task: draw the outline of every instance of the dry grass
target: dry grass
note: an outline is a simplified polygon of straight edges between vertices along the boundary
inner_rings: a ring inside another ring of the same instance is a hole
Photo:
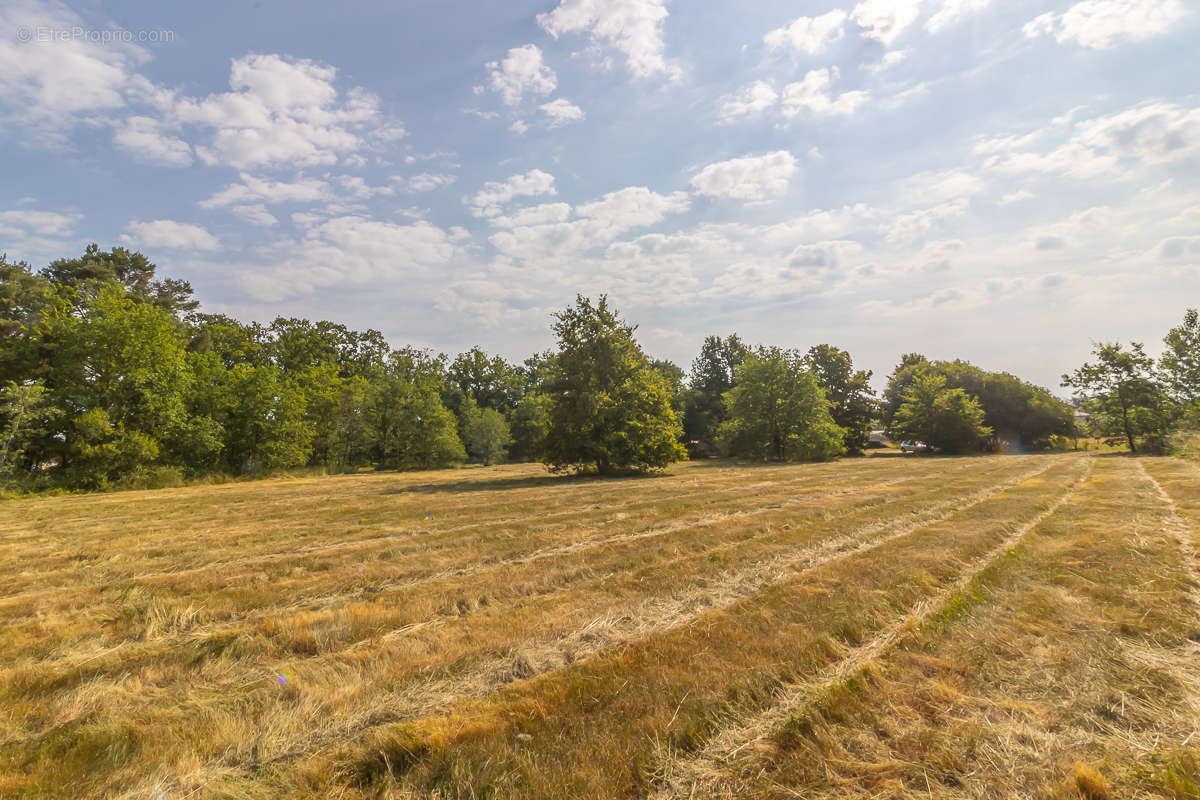
[[[94,496],[14,500],[0,505],[0,797],[346,797],[910,796],[1187,797],[1200,782],[1200,681],[1195,532],[1200,526],[1200,470],[1182,461],[1057,455],[947,459],[881,457],[805,466],[683,465],[660,477],[600,480],[549,477],[533,466],[289,480]]]

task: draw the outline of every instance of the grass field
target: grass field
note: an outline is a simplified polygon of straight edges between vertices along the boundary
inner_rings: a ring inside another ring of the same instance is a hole
[[[684,464],[657,478],[555,478],[534,465],[286,480],[142,492],[13,500],[0,504],[0,798],[797,797],[1105,798],[1200,797],[1200,468],[1182,460],[1065,454],[962,458],[876,457],[818,465],[767,466]]]

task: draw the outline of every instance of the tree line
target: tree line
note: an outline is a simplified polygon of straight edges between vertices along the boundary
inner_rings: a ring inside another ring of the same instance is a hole
[[[60,259],[41,269],[0,256],[0,479],[24,489],[96,489],[164,485],[205,476],[243,476],[306,467],[328,471],[433,468],[464,462],[541,461],[554,471],[649,471],[688,457],[731,456],[776,461],[823,460],[866,449],[873,426],[886,426],[893,437],[920,439],[947,453],[1012,446],[1035,450],[1074,432],[1074,410],[1040,387],[960,361],[930,361],[916,354],[903,356],[881,397],[875,397],[868,372],[856,369],[848,352],[824,343],[806,351],[744,344],[736,334],[708,337],[687,372],[669,361],[650,359],[607,298],[584,298],[554,315],[555,348],[514,363],[475,347],[454,357],[409,347],[392,348],[378,330],[356,331],[337,323],[280,317],[265,325],[202,312],[187,282],[160,277],[145,255],[118,247],[105,251],[92,244],[81,257]],[[1083,368],[1070,380],[1105,425],[1114,417],[1106,362]],[[1148,426],[1144,386],[1117,382],[1123,419],[1140,438]],[[1194,355],[1196,320],[1193,311],[1180,338],[1182,350]],[[1178,369],[1197,371],[1194,357]]]

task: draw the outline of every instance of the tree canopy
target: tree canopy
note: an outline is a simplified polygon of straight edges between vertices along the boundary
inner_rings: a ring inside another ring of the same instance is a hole
[[[548,427],[542,458],[554,470],[593,468],[600,473],[658,470],[687,455],[679,441],[682,430],[672,405],[671,388],[663,374],[654,369],[634,338],[634,329],[609,308],[607,297],[602,295],[597,303],[579,295],[574,305],[557,314],[554,329],[559,344],[546,385]]]

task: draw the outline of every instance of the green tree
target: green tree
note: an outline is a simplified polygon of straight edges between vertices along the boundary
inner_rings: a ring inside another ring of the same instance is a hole
[[[385,372],[374,383],[371,412],[376,462],[382,466],[403,469],[443,467],[466,458],[455,415],[443,405],[441,391],[445,384],[445,361],[425,351],[412,348],[401,348],[389,356]]]
[[[596,303],[580,295],[574,305],[554,315],[558,348],[545,389],[548,401],[549,430],[545,440],[542,457],[552,470],[595,468],[600,474],[661,469],[687,455],[678,441],[682,428],[671,404],[671,389],[662,375],[654,370],[633,336],[634,328],[624,323],[609,307],[605,295]]]
[[[539,392],[534,392],[525,395],[511,414],[511,424],[512,444],[509,454],[510,458],[527,461],[538,460],[542,457],[544,445],[549,429],[549,419],[547,411],[549,404],[547,396]]]
[[[1119,342],[1097,344],[1092,352],[1096,360],[1083,365],[1073,373],[1063,375],[1063,385],[1074,389],[1077,397],[1084,407],[1093,414],[1093,421],[1102,435],[1120,435],[1126,439],[1131,452],[1137,452],[1139,438],[1152,450],[1161,448],[1165,442],[1167,419],[1166,396],[1156,379],[1153,360],[1145,354],[1143,346],[1133,341],[1127,350]]]
[[[743,360],[735,370],[734,385],[724,396],[729,418],[720,427],[719,434],[731,454],[765,460],[784,461],[825,461],[844,452],[845,430],[834,422],[824,391],[798,352],[776,348],[759,348]]]
[[[9,382],[0,392],[0,475],[11,474],[21,462],[25,447],[38,433],[45,431],[54,413],[44,385],[39,381],[23,384]]]
[[[469,399],[465,413],[466,422],[464,443],[468,455],[487,466],[504,460],[511,439],[509,425],[501,413],[491,408],[482,408]]]
[[[1166,390],[1173,401],[1186,411],[1195,412],[1200,402],[1200,313],[1195,309],[1188,309],[1181,324],[1171,329],[1164,338],[1165,349],[1158,364]]]
[[[475,402],[479,407],[491,409],[507,414],[515,408],[525,392],[525,376],[522,371],[499,356],[489,357],[480,347],[474,347],[455,358],[448,367],[447,374],[448,381],[454,389]]]
[[[83,303],[111,283],[118,283],[129,297],[137,301],[150,303],[177,317],[195,310],[199,304],[193,297],[193,290],[188,282],[174,279],[155,280],[156,266],[140,252],[133,252],[117,246],[108,251],[101,251],[97,243],[91,243],[81,257],[56,260],[40,272],[43,277],[57,285],[74,288]]]
[[[685,436],[689,441],[699,443],[692,446],[697,454],[715,453],[720,426],[727,417],[725,402],[726,393],[733,388],[737,368],[749,356],[749,350],[736,333],[726,337],[714,336],[706,337],[699,353],[692,363],[683,419]]]
[[[984,422],[984,412],[978,402],[962,389],[948,387],[945,375],[921,373],[915,376],[900,397],[900,405],[889,428],[892,438],[921,441],[945,452],[962,452],[979,447],[993,432]]]
[[[876,403],[873,390],[870,385],[871,371],[854,370],[850,353],[827,344],[813,346],[806,354],[804,360],[806,365],[816,378],[826,395],[834,422],[845,430],[844,446],[847,452],[861,453],[868,445],[871,424],[876,412]]]

